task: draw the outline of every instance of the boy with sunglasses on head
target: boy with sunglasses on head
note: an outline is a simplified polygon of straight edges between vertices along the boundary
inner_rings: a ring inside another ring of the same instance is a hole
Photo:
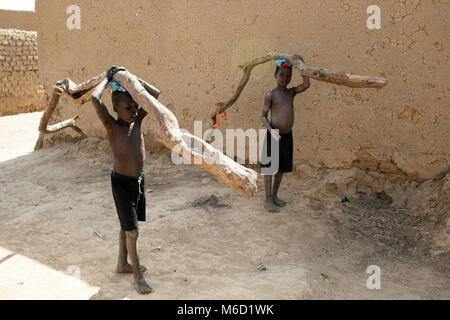
[[[126,69],[113,66],[106,72],[106,77],[97,87],[91,97],[91,101],[95,108],[97,114],[106,129],[108,139],[112,148],[114,163],[111,178],[112,192],[121,228],[119,236],[119,257],[116,272],[121,273],[134,273],[134,282],[137,291],[142,294],[149,293],[152,289],[147,283],[143,275],[146,268],[140,265],[137,251],[138,221],[145,221],[146,208],[143,165],[145,158],[145,152],[144,139],[140,129],[142,121],[147,114],[133,99],[129,92],[112,79],[116,72]],[[101,100],[101,95],[108,85],[111,92],[111,98],[114,110],[117,114],[117,120],[112,117]],[[157,98],[160,94],[159,90],[140,79],[141,83],[148,93]],[[127,261],[127,256],[131,258],[131,266]]]
[[[279,207],[286,207],[286,202],[278,198],[277,194],[283,177],[283,173],[288,172],[292,172],[293,152],[293,144],[292,129],[294,121],[294,108],[293,103],[295,95],[305,91],[310,87],[310,81],[308,77],[303,76],[303,83],[295,87],[287,88],[291,80],[292,72],[292,64],[284,58],[276,62],[275,78],[277,82],[277,86],[265,95],[262,113],[262,121],[267,129],[267,134],[265,138],[261,159],[261,172],[264,176],[265,192],[265,207],[268,212],[279,212]],[[278,168],[272,168],[272,161],[263,161],[263,159],[275,159],[272,157],[277,157]],[[278,150],[272,150],[271,146],[275,146],[279,146]],[[269,123],[268,116],[270,110],[271,118]],[[302,57],[298,55],[296,56],[303,61]],[[271,178],[274,174],[274,179]]]

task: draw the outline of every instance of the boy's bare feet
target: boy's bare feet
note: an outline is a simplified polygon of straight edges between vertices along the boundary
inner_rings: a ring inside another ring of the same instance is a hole
[[[274,196],[273,197],[273,203],[278,206],[281,207],[282,207],[286,206],[287,202],[283,200],[279,199],[276,195]]]
[[[141,294],[150,293],[152,288],[148,285],[140,269],[142,267],[139,262],[139,258],[137,252],[137,246],[138,230],[126,231],[126,246],[131,262],[134,267],[134,279],[136,290]],[[139,268],[136,267],[139,266]]]
[[[151,292],[152,288],[149,286],[144,277],[141,273],[140,276],[139,274],[135,279],[135,286],[137,291],[141,294],[146,294]]]
[[[126,264],[120,265],[118,263],[116,270],[117,273],[133,273],[133,268],[131,264],[127,263]],[[143,274],[146,271],[146,267],[142,265],[140,265],[140,270]]]
[[[273,213],[279,212],[279,210],[277,206],[273,203],[272,199],[267,199],[265,202],[265,206],[267,211]]]

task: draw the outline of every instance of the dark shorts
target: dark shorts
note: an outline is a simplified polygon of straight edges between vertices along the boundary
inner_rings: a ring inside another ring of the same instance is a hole
[[[127,231],[137,230],[138,225],[138,221],[145,221],[146,215],[146,203],[144,185],[144,176],[142,172],[140,177],[132,177],[124,176],[112,171],[111,174],[111,180],[112,192],[116,207],[117,212],[122,230]]]
[[[260,173],[266,175],[272,175],[278,172],[284,173],[293,171],[293,138],[292,131],[286,134],[280,134],[281,138],[279,142],[279,163],[278,168],[273,168],[273,170],[268,170],[271,166],[272,162],[264,163],[268,161],[267,157],[271,158],[271,140],[276,141],[272,136],[268,130],[265,138],[261,156]]]

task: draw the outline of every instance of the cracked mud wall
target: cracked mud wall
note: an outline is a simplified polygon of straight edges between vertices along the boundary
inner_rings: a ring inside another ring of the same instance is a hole
[[[305,164],[322,168],[354,168],[379,174],[395,182],[401,179],[418,182],[441,177],[448,171],[450,150],[450,83],[448,72],[450,52],[449,1],[436,0],[358,1],[333,0],[321,1],[305,0],[267,1],[263,6],[257,1],[148,1],[128,0],[119,2],[67,1],[39,0],[37,4],[41,76],[48,96],[55,81],[68,77],[78,83],[100,74],[113,64],[126,66],[130,71],[161,89],[160,101],[174,112],[181,126],[193,132],[193,120],[203,120],[203,131],[210,127],[209,115],[216,103],[230,97],[241,79],[239,64],[271,51],[302,54],[309,65],[347,72],[388,77],[390,83],[383,89],[351,89],[313,80],[310,89],[295,98],[296,117],[294,127],[295,165]],[[262,128],[260,117],[264,94],[275,86],[274,64],[267,64],[256,68],[240,99],[230,110],[227,121],[221,121],[221,128]],[[66,119],[76,114],[80,115],[79,125],[89,135],[105,137],[105,133],[91,105],[87,104],[80,109],[62,98],[51,122]],[[66,26],[66,7],[75,3],[81,8],[81,30],[69,30]],[[162,150],[155,137],[157,122],[152,118],[143,122],[147,148]],[[381,30],[367,30],[367,6],[377,4],[381,9]],[[75,135],[68,130],[46,139],[47,143]],[[291,85],[298,84],[302,80],[295,71]],[[104,93],[104,100],[110,105],[109,95]]]

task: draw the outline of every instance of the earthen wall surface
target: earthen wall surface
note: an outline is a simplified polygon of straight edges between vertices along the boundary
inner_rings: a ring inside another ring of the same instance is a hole
[[[43,109],[43,87],[39,83],[38,51],[37,42],[37,33],[32,31],[27,31],[12,29],[0,29],[0,115],[15,114],[25,112],[29,112]]]
[[[0,10],[0,29],[9,29],[11,28],[20,30],[33,31],[38,31],[38,21],[36,12],[28,11]],[[16,1],[18,0],[11,0]]]
[[[59,1],[39,0],[37,4],[41,76],[47,95],[56,81],[67,77],[78,83],[104,72],[110,65],[122,65],[138,76],[152,83],[162,91],[160,101],[174,112],[181,126],[193,132],[193,120],[201,120],[205,131],[210,125],[209,115],[214,109],[214,104],[230,97],[242,77],[238,65],[271,51],[302,54],[309,65],[358,74],[388,77],[389,85],[382,89],[353,89],[312,80],[311,88],[295,98],[294,165],[306,164],[324,168],[347,168],[356,167],[386,174],[401,174],[418,181],[437,177],[448,171],[450,154],[450,80],[448,72],[450,52],[450,2],[436,0],[376,1],[381,10],[381,30],[369,30],[366,25],[368,7],[374,1],[356,0],[213,1],[209,0],[189,1],[184,0],[152,1],[125,0],[121,1]],[[234,128],[263,128],[260,118],[264,94],[276,85],[273,73],[275,68],[273,63],[257,67],[241,97],[229,112],[227,121],[221,121],[221,129]],[[90,103],[79,108],[63,98],[52,122],[66,119],[76,114],[80,115],[79,126],[90,135],[105,137],[105,132]],[[81,30],[68,30],[66,8],[74,3],[81,8]],[[150,117],[143,122],[147,148],[157,146],[154,129],[159,124]],[[301,77],[294,71],[292,86],[301,83]],[[73,133],[68,130],[54,136],[62,138]],[[106,92],[103,99],[110,107],[110,101]]]

